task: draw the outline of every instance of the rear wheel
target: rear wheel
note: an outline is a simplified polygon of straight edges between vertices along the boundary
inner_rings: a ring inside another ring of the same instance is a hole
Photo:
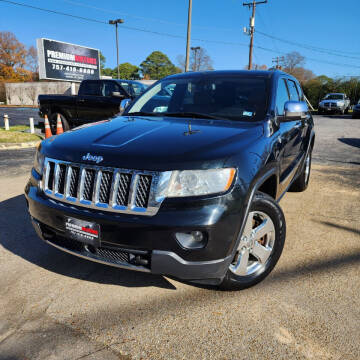
[[[59,113],[55,112],[56,113],[52,113],[50,119],[50,125],[53,136],[54,135],[56,134],[57,124],[57,118],[59,114],[62,122],[63,130],[64,132],[69,130],[70,128],[69,124],[65,116]]]
[[[312,155],[311,150],[313,149],[309,149],[309,151],[307,155],[306,156],[302,171],[300,175],[298,177],[293,183],[289,189],[290,192],[300,192],[305,191],[308,186],[309,181],[310,177],[311,167],[311,159]]]
[[[220,286],[221,289],[228,290],[237,290],[247,288],[256,284],[263,280],[272,270],[279,259],[282,252],[285,240],[286,230],[286,225],[283,213],[279,205],[268,195],[258,192],[254,197],[241,239],[234,258]]]

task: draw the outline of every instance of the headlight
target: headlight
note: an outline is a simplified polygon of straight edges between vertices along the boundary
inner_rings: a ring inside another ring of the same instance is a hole
[[[41,175],[42,175],[44,163],[45,157],[41,152],[41,143],[40,146],[37,148],[34,161],[34,165],[33,166],[36,171]]]
[[[344,105],[344,101],[338,101],[337,104],[337,106],[343,106]]]
[[[233,183],[236,171],[234,168],[225,168],[223,169],[195,170],[189,170],[168,172],[164,173],[159,183],[159,190],[157,194],[159,198],[168,197],[185,197],[196,196],[220,193],[227,191]]]

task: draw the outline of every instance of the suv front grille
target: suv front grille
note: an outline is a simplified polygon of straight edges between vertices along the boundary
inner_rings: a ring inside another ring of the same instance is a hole
[[[127,213],[134,213],[146,215],[155,215],[160,205],[155,198],[155,192],[159,177],[159,173],[146,171],[129,170],[103,167],[81,164],[77,164],[46,158],[45,165],[45,177],[42,185],[43,189],[48,196],[57,200],[81,206],[103,210]]]

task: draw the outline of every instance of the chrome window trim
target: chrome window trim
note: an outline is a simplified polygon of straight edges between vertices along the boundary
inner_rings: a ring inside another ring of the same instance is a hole
[[[107,167],[81,163],[75,163],[46,157],[44,162],[45,174],[45,179],[42,185],[42,189],[47,196],[58,201],[90,209],[119,213],[152,216],[156,215],[159,209],[161,204],[164,199],[156,197],[156,193],[157,187],[161,173],[144,170],[132,170],[119,168]],[[137,207],[135,205],[138,183],[140,175],[148,175],[152,176],[152,182],[150,186],[149,200],[147,208]],[[127,173],[132,175],[130,186],[127,206],[117,204],[116,197],[120,182],[120,173]],[[108,204],[99,202],[99,190],[103,171],[108,171],[113,172],[113,176],[110,193],[110,199]],[[83,197],[85,174],[86,169],[95,170],[96,174],[94,178],[93,201],[85,200]],[[70,180],[73,167],[79,167],[79,182],[77,190],[77,197],[70,197]],[[60,163],[66,166],[64,190],[64,194],[58,193],[58,186]],[[54,162],[53,190],[48,189],[48,185],[50,173],[50,167],[49,162]]]

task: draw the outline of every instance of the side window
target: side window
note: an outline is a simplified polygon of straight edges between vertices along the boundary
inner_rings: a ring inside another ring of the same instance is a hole
[[[284,115],[284,107],[286,102],[289,101],[289,96],[286,84],[285,83],[285,79],[280,79],[278,83],[277,91],[276,96],[276,105],[277,115],[282,116]]]
[[[134,95],[133,94],[132,88],[130,84],[126,82],[121,82],[120,84],[123,89],[130,95]]]
[[[304,98],[304,94],[302,89],[300,85],[298,84],[297,83],[298,94],[299,92],[300,101],[304,101],[305,100]]]
[[[287,80],[290,97],[290,100],[293,101],[298,101],[300,100],[297,88],[295,82],[291,80]]]
[[[101,82],[99,81],[87,81],[82,84],[82,86],[81,91],[82,95],[99,96],[101,96]]]
[[[123,92],[118,85],[114,82],[110,81],[105,81],[102,90],[102,95],[108,97],[112,96],[112,93],[115,92],[121,92],[119,93],[123,94]]]

